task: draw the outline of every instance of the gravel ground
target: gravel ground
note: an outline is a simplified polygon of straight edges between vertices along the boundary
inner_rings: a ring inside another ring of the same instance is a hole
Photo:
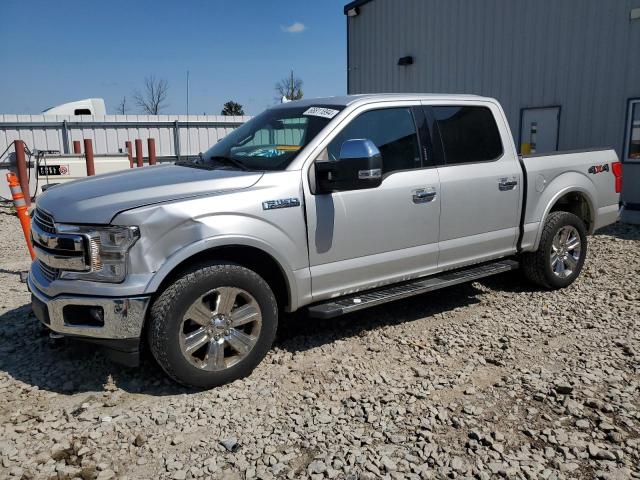
[[[329,321],[311,320],[300,314],[284,320],[273,350],[249,378],[205,393],[186,390],[169,382],[149,360],[139,369],[127,369],[109,362],[100,352],[82,343],[50,340],[30,313],[29,295],[18,274],[29,264],[17,219],[0,208],[0,279],[3,293],[0,304],[0,478],[224,478],[416,478],[598,478],[615,479],[640,478],[640,228],[616,224],[590,238],[589,258],[579,281],[566,290],[549,293],[530,288],[514,273],[425,295]]]

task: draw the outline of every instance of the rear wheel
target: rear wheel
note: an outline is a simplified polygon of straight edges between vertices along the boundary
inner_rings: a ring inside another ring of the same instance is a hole
[[[587,234],[585,226],[582,220],[572,213],[559,211],[550,213],[546,221],[541,238],[539,247],[536,252],[527,253],[522,256],[522,265],[525,276],[534,283],[545,288],[554,289],[564,288],[574,282],[583,267],[587,251]]]
[[[268,284],[256,273],[242,266],[231,264],[216,264],[197,267],[181,276],[160,295],[151,309],[149,335],[151,351],[158,362],[169,376],[183,385],[200,388],[212,388],[248,375],[266,355],[274,339],[277,325],[277,302]]]

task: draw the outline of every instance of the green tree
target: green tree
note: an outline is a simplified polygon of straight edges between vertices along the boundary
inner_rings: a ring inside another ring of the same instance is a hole
[[[242,105],[231,100],[224,104],[223,108],[220,115],[229,116],[241,116],[245,115]]]
[[[298,100],[303,98],[303,89],[302,91],[303,82],[300,78],[294,77],[294,73],[292,69],[289,76],[283,79],[276,84],[275,89],[279,96],[278,100],[283,97],[286,97],[287,100]]]

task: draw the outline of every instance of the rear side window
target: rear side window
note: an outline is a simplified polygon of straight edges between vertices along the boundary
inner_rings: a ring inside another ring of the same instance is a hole
[[[491,110],[485,107],[471,106],[434,106],[432,110],[442,141],[446,164],[478,163],[495,160],[503,154],[503,148],[499,131]]]
[[[336,160],[339,156],[341,147],[344,142],[351,139],[370,139],[380,150],[383,162],[383,173],[387,174],[394,171],[421,168],[421,160],[417,132],[413,116],[410,108],[389,108],[365,112],[350,122],[332,141],[328,147],[328,155],[330,160]]]

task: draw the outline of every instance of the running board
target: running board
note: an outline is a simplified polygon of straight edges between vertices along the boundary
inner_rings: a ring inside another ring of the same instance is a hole
[[[435,276],[428,277],[406,283],[393,285],[333,299],[325,302],[313,305],[308,308],[309,315],[315,318],[328,319],[374,306],[462,283],[473,281],[485,277],[517,269],[519,265],[517,261],[511,260],[502,260],[497,262],[487,263],[453,271],[443,272]]]

